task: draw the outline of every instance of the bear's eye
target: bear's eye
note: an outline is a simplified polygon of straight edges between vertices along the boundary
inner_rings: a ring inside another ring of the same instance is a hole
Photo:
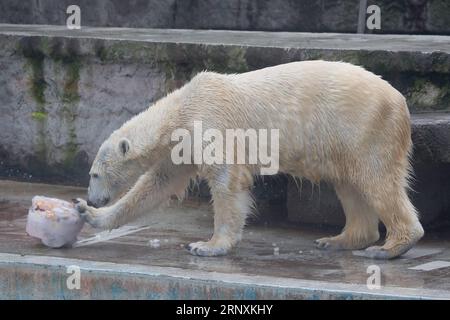
[[[93,174],[92,175],[93,178],[98,178],[99,176],[99,175],[95,173]]]

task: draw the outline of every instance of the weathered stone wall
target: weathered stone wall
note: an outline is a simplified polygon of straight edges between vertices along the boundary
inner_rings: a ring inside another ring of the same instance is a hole
[[[0,23],[33,24],[47,24],[64,25],[66,20],[66,7],[71,4],[78,4],[82,12],[82,25],[89,26],[157,28],[257,30],[276,31],[321,32],[356,32],[358,16],[359,0],[163,0],[135,0],[131,1],[115,0],[99,0],[95,1],[83,0],[1,0],[0,5]],[[381,9],[382,24],[380,33],[450,34],[450,2],[446,0],[368,0],[368,4],[377,4]]]
[[[86,181],[86,171],[101,142],[109,136],[111,132],[132,116],[149,106],[151,102],[163,95],[167,91],[166,81],[167,73],[151,64],[141,64],[134,62],[119,64],[102,62],[101,51],[95,56],[85,56],[78,40],[68,39],[64,41],[34,38],[26,38],[16,42],[2,41],[3,48],[0,63],[2,74],[0,81],[1,110],[0,125],[2,129],[0,133],[0,155],[3,166],[9,168],[7,174],[18,175],[11,170],[25,168],[26,174],[51,178],[57,177],[68,182],[73,178],[77,183]],[[94,43],[85,43],[84,50],[96,50]]]

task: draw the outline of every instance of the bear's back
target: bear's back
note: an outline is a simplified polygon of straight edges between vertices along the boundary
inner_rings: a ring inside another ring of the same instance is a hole
[[[360,67],[341,62],[306,61],[285,64],[240,74],[225,75],[212,72],[204,72],[199,74],[186,86],[183,122],[203,121],[205,127],[222,129],[231,128],[279,128],[285,135],[294,134],[308,136],[317,130],[346,133],[342,140],[353,141],[355,136],[362,137],[366,136],[366,132],[376,132],[385,131],[394,125],[401,124],[402,129],[409,126],[409,114],[404,97],[386,81]]]

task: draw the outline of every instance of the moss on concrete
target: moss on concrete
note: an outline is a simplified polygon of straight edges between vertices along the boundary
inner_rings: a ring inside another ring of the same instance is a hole
[[[207,46],[206,49],[206,59],[204,63],[204,67],[209,70],[218,72],[227,73],[240,73],[245,72],[249,70],[246,57],[246,48],[242,47],[234,46]]]
[[[399,77],[394,74],[390,74],[387,80],[400,90],[404,94],[407,99],[409,107],[413,112],[436,111],[446,111],[450,110],[450,80],[446,74],[436,73],[431,73],[425,74],[412,72],[408,72]]]
[[[249,69],[246,56],[247,48],[235,46],[201,46],[189,44],[151,43],[147,43],[124,41],[113,42],[104,47],[100,45],[96,48],[95,55],[102,63],[120,63],[126,61],[130,61],[147,64],[159,69],[165,73],[168,90],[172,90],[188,80],[196,73],[205,70],[220,72],[236,73],[248,71]]]
[[[421,78],[417,78],[414,83],[410,90],[409,99],[411,104],[412,104],[417,108],[424,109],[437,107],[441,93],[440,88],[435,85],[429,81]]]
[[[47,85],[44,72],[44,64],[49,63],[59,70],[59,66],[64,74],[60,98],[62,105],[62,122],[67,128],[67,141],[63,151],[63,159],[60,165],[66,174],[71,172],[76,158],[79,151],[76,132],[76,114],[77,104],[80,100],[79,89],[80,71],[82,64],[81,57],[78,52],[78,39],[36,38],[32,37],[30,38],[24,38],[19,44],[18,51],[21,52],[26,59],[26,66],[30,75],[30,85],[29,83],[30,94],[35,102],[36,106],[35,110],[31,114],[32,119],[36,121],[37,129],[37,134],[35,148],[36,169],[44,172],[50,172],[47,159],[48,151],[47,121],[49,116],[45,106],[46,105],[45,92]]]
[[[79,86],[80,72],[81,64],[78,58],[74,58],[70,61],[62,62],[66,73],[64,85],[62,98],[63,102],[68,103],[73,103],[79,101],[80,97],[78,90]]]
[[[443,106],[443,108],[441,109],[450,110],[450,79],[448,79],[447,83],[443,85],[440,87],[441,93],[441,102]]]
[[[24,56],[26,60],[25,66],[29,74],[29,87],[31,95],[37,105],[41,106],[45,104],[45,90],[47,86],[44,75],[44,64],[45,56],[40,50],[35,47],[34,41],[30,41],[28,42],[23,42],[19,43],[19,48]]]
[[[64,149],[63,162],[62,164],[64,169],[69,171],[69,172],[73,171],[76,158],[79,151],[76,132],[74,126],[70,126],[68,129],[69,140]]]
[[[44,121],[46,120],[48,116],[47,112],[41,111],[34,111],[36,112],[32,112],[31,115],[34,120],[40,121]]]
[[[63,66],[65,71],[65,75],[62,98],[63,106],[63,115],[67,128],[68,140],[64,149],[63,160],[62,167],[70,172],[73,170],[75,159],[78,152],[78,145],[76,131],[77,109],[77,104],[80,99],[79,90],[80,70],[81,64],[78,58],[74,58],[73,60],[63,62]]]
[[[62,107],[62,123],[66,126],[67,140],[63,150],[63,159],[61,165],[66,174],[74,172],[75,160],[79,151],[76,131],[77,111],[78,103],[80,99],[79,89],[80,71],[82,64],[82,60],[79,51],[79,44],[77,39],[54,39],[48,46],[47,54],[49,58],[64,74],[62,86],[62,92],[60,96]]]
[[[148,63],[156,65],[157,63],[168,59],[168,51],[165,44],[150,44],[128,41],[119,41],[121,42],[114,41],[105,46],[100,45],[96,49],[95,55],[103,62],[122,62],[125,60]]]
[[[22,53],[26,60],[25,67],[25,71],[28,75],[29,81],[28,85],[29,87],[30,96],[33,100],[35,104],[35,108],[30,117],[36,122],[37,133],[35,147],[35,166],[38,168],[46,167],[48,150],[46,132],[48,115],[46,109],[46,104],[45,91],[47,87],[47,83],[45,79],[44,67],[45,61],[45,55],[39,48],[39,39],[33,38],[23,38],[19,45],[18,51]]]
[[[31,94],[37,104],[41,105],[45,104],[45,90],[47,85],[45,81],[43,68],[44,66],[44,60],[43,56],[37,56],[33,57],[28,57],[27,60],[28,63],[31,68],[31,80],[30,84]]]

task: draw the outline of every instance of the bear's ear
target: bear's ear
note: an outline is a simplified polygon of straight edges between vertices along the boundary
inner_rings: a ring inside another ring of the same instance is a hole
[[[120,153],[124,156],[129,152],[130,148],[130,141],[128,139],[124,138],[122,138],[119,142],[119,149]]]

